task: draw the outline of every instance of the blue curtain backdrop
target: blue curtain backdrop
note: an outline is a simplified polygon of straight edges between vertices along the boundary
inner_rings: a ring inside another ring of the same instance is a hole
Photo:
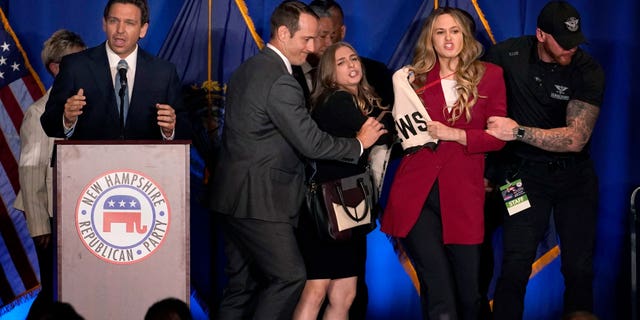
[[[582,14],[583,29],[590,43],[583,47],[603,65],[607,80],[607,87],[600,117],[593,135],[592,152],[600,179],[600,213],[595,265],[595,312],[602,319],[628,319],[630,310],[629,217],[629,198],[631,190],[640,184],[640,170],[638,165],[640,157],[640,134],[633,121],[640,118],[640,110],[632,99],[631,90],[640,84],[637,76],[640,66],[634,54],[639,52],[640,26],[636,15],[640,12],[640,5],[634,0],[607,2],[589,0],[572,2]],[[30,60],[47,88],[53,81],[41,65],[39,54],[43,41],[57,28],[66,28],[79,33],[91,47],[104,41],[101,22],[104,1],[66,0],[49,1],[25,0],[0,1],[5,7],[8,18],[28,54]],[[393,1],[381,0],[342,0],[347,28],[346,40],[354,44],[360,54],[388,63],[417,13],[426,1],[418,0]],[[367,272],[370,294],[370,318],[389,319],[416,318],[419,311],[417,297],[408,278],[402,269],[385,237],[375,231],[370,238]],[[541,0],[478,0],[477,4],[482,10],[497,41],[510,37],[534,33],[538,12],[546,2]],[[562,297],[560,293],[563,287],[559,273],[559,260],[555,261],[532,279],[528,289],[526,319],[547,319],[558,314]],[[151,23],[147,37],[141,41],[141,46],[153,53],[158,53],[185,1],[177,0],[149,0],[151,11]],[[269,35],[269,16],[279,0],[246,0],[245,2],[258,33],[266,40]],[[210,250],[204,246],[201,252],[192,251],[192,255],[210,255]],[[239,1],[228,1],[232,5]]]

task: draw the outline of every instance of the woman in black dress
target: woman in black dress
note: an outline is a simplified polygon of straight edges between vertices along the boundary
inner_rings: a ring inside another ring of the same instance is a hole
[[[335,241],[323,239],[318,235],[308,216],[302,214],[300,218],[299,239],[299,246],[305,261],[308,279],[294,314],[294,319],[316,319],[326,296],[328,297],[327,306],[324,312],[324,319],[347,319],[350,306],[356,294],[357,274],[364,274],[366,251],[366,235],[371,229],[369,225],[353,228],[351,240]],[[359,129],[368,117],[377,117],[385,108],[380,105],[380,100],[364,77],[364,71],[359,58],[352,46],[344,42],[339,42],[327,48],[318,65],[315,89],[312,95],[312,116],[322,130],[339,137],[355,137]],[[365,149],[357,165],[335,161],[317,161],[317,169],[316,178],[319,183],[355,175],[364,172],[368,163],[369,151]],[[393,128],[393,120],[388,112],[382,121],[386,128]],[[375,144],[392,143],[392,134],[386,133]]]

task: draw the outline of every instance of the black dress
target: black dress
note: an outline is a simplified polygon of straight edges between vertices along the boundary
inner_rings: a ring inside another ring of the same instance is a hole
[[[371,229],[367,227],[357,227],[353,229],[353,235],[351,239],[342,241],[333,241],[320,238],[306,210],[303,209],[300,216],[298,234],[298,243],[305,262],[308,279],[336,279],[356,276],[364,273],[366,254],[366,235]],[[312,116],[322,130],[335,136],[342,137],[355,138],[358,131],[367,118],[357,107],[352,95],[345,91],[336,91],[312,111]],[[368,161],[368,150],[364,150],[358,164],[353,164],[336,161],[316,161],[317,170],[316,177],[318,182],[329,181],[365,172]],[[379,139],[377,143],[383,143],[391,140],[391,135],[387,134]],[[376,109],[370,116],[377,116],[381,111]]]

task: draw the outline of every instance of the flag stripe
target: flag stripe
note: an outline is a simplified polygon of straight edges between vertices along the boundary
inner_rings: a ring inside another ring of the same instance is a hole
[[[4,166],[0,166],[0,198],[6,205],[7,210],[10,211],[17,193],[9,181],[7,173],[5,170]],[[2,154],[0,151],[0,157]]]
[[[4,305],[6,301],[10,301],[14,299],[15,295],[8,281],[5,273],[3,268],[0,268],[0,305]],[[3,265],[5,264],[0,264]]]
[[[15,97],[12,91],[10,86],[6,86],[1,88],[0,89],[0,99],[3,105],[7,112],[10,119],[13,124],[14,128],[20,128],[23,116],[23,112],[18,101]]]
[[[9,254],[16,269],[22,280],[23,286],[22,291],[26,288],[31,288],[35,287],[39,284],[38,280],[29,260],[19,236],[15,229],[13,220],[10,217],[4,202],[4,200],[0,208],[0,233],[1,233]],[[14,292],[14,298],[18,295]]]
[[[13,194],[4,194],[7,192],[1,188],[0,189],[2,198],[9,203],[8,199],[13,199],[17,193],[17,190],[19,190],[18,165],[16,159],[11,152],[6,152],[2,151],[4,152],[0,152],[0,163],[7,178],[13,190]],[[0,150],[8,150],[10,149],[4,134],[0,134]],[[0,178],[4,178],[1,176],[0,174]]]
[[[4,254],[0,257],[0,261],[3,267],[3,272],[5,277],[4,281],[8,284],[3,290],[3,296],[9,298],[6,300],[10,301],[16,297],[16,293],[24,291],[22,280],[14,264],[8,248],[5,243],[4,238],[0,238],[0,249]]]
[[[43,96],[44,91],[42,85],[39,80],[30,75],[29,75],[22,78],[23,83],[28,91],[29,95],[25,95],[24,99],[31,99],[31,102],[23,105],[25,112],[27,107],[32,104],[38,99]],[[26,100],[22,100],[23,102]]]

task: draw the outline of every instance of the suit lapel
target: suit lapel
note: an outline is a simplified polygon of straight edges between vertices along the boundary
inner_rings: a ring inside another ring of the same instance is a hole
[[[89,56],[93,61],[93,63],[89,65],[90,73],[94,75],[95,86],[97,87],[102,97],[103,98],[97,101],[103,100],[108,117],[117,122],[119,117],[119,109],[118,111],[114,86],[106,51],[106,41],[102,44],[94,49],[90,49]]]
[[[153,78],[153,68],[149,68],[150,57],[142,48],[138,47],[138,51],[136,65],[135,78],[135,82],[133,88],[129,106],[129,116],[141,102],[142,96],[137,92],[141,92],[142,88],[144,88],[145,84],[155,81]]]

